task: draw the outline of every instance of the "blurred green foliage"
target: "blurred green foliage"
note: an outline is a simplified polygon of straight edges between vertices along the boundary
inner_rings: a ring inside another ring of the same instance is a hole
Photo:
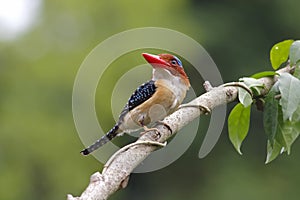
[[[99,43],[113,34],[136,27],[157,26],[174,29],[190,36],[203,45],[215,61],[225,81],[236,80],[240,77],[247,76],[256,72],[270,69],[269,51],[273,44],[288,38],[298,39],[300,34],[300,28],[297,24],[300,14],[299,10],[300,2],[291,0],[283,1],[278,0],[270,1],[256,0],[248,2],[235,0],[223,1],[173,0],[157,1],[70,1],[47,0],[43,2],[39,21],[30,31],[12,41],[0,41],[0,199],[11,200],[17,199],[42,200],[65,199],[68,192],[78,196],[86,186],[92,173],[101,169],[101,164],[92,157],[83,157],[78,153],[83,147],[76,132],[72,116],[72,86],[78,69],[85,56]],[[197,156],[206,127],[208,119],[201,119],[201,127],[195,142],[181,158],[165,169],[145,174],[133,174],[126,189],[118,192],[110,199],[156,199],[160,200],[177,199],[231,199],[259,200],[266,199],[299,199],[298,184],[300,182],[299,167],[300,144],[296,141],[291,157],[283,156],[268,165],[264,165],[266,142],[262,124],[262,113],[257,113],[251,120],[250,132],[243,146],[244,156],[239,156],[229,142],[226,129],[212,152],[205,158],[200,160]],[[109,106],[102,106],[97,103],[97,109],[99,117],[108,129],[114,123]],[[129,56],[118,66],[134,66],[134,61]],[[195,81],[196,77],[191,76],[192,82],[201,85],[204,80]],[[104,92],[111,93],[112,87],[106,87]],[[117,69],[109,73],[118,73]],[[101,98],[97,92],[97,100]]]

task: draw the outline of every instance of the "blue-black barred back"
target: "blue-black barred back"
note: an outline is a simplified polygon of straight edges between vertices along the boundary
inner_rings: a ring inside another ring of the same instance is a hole
[[[128,110],[129,111],[138,106],[147,100],[154,94],[156,90],[155,81],[151,80],[138,87],[129,99],[128,102],[127,106]]]

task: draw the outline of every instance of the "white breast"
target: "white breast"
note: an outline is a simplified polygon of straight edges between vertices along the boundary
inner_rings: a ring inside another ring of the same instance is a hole
[[[179,101],[181,103],[185,97],[188,87],[181,79],[181,78],[170,73],[168,70],[160,68],[154,68],[153,71],[153,80],[163,80],[164,84],[173,92],[176,97],[176,101],[174,101],[174,105],[173,106],[177,105]]]

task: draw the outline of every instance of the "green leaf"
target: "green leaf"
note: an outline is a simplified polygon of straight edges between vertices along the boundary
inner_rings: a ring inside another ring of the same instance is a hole
[[[293,143],[299,135],[300,133],[300,120],[294,121],[283,121],[282,111],[279,108],[278,121],[278,126],[276,136],[276,140],[284,149],[288,154],[290,154],[291,148],[291,147]],[[300,111],[298,107],[296,114],[298,115]]]
[[[291,150],[291,147],[295,140],[296,140],[300,133],[300,107],[299,105],[297,109],[294,113],[291,121],[285,121],[282,126],[283,137],[284,137],[286,144],[286,149],[288,154],[290,154]]]
[[[289,55],[290,47],[293,42],[293,40],[286,40],[284,41],[283,41],[274,45],[271,49],[270,54],[270,59],[273,69],[276,70],[280,67],[281,64],[287,61]]]
[[[246,77],[242,77],[244,78],[240,78],[239,81],[244,83],[246,87],[247,86],[250,89],[255,93],[260,93],[260,87],[263,87],[263,82],[260,80],[254,78]],[[252,101],[252,96],[250,95],[248,91],[247,91],[241,87],[239,87],[238,90],[238,96],[240,103],[241,103],[245,106],[243,107],[247,107],[252,104],[253,100]]]
[[[243,141],[247,135],[249,129],[250,121],[250,116],[251,106],[245,107],[240,103],[238,103],[232,110],[229,116],[228,121],[228,128],[229,136],[230,140],[235,148],[239,154],[242,154],[240,148]]]
[[[300,80],[299,80],[293,76],[288,73],[284,73],[282,74],[281,74],[278,80],[278,86],[281,94],[280,105],[282,106],[283,116],[283,120],[291,119],[291,117],[298,107],[300,102]]]
[[[277,94],[276,90],[273,88],[272,88],[267,95],[265,99],[265,103],[263,115],[263,119],[264,129],[269,141],[271,146],[275,145],[274,144],[274,141],[277,130],[278,122],[278,112],[279,100],[275,99],[275,95]]]
[[[255,78],[249,77],[244,77],[239,79],[240,82],[244,82],[244,84],[250,88],[253,87],[263,87],[263,83],[262,81]]]
[[[277,122],[278,121],[276,130],[275,139],[283,148],[283,150],[286,150],[287,148],[287,143],[284,136],[284,126],[283,115],[282,110],[280,104],[279,106],[277,118]]]
[[[295,69],[293,76],[299,79],[300,79],[300,66],[297,66]]]
[[[251,78],[259,79],[260,78],[273,76],[278,74],[274,71],[262,71],[264,72],[259,72],[252,75]]]
[[[261,88],[263,88],[263,82],[260,80],[254,78],[248,77],[242,77],[244,78],[240,78],[239,81],[244,83],[249,89],[251,89],[254,95],[260,95]],[[253,100],[251,94],[249,94],[249,92],[244,89],[240,87],[238,89],[238,96],[240,103],[241,103],[245,106],[243,107],[247,107],[252,104]]]
[[[289,155],[291,151],[291,147],[295,140],[299,137],[300,133],[300,107],[299,105],[291,118],[291,122],[290,120],[284,120],[283,118],[283,114],[281,106],[277,103],[278,106],[277,111],[277,115],[274,115],[274,119],[275,117],[277,118],[276,123],[275,123],[270,127],[269,125],[269,130],[265,130],[270,132],[270,129],[273,129],[271,134],[274,134],[274,130],[276,130],[275,135],[268,139],[267,150],[267,154],[266,163],[268,163],[275,159],[280,153],[285,152]],[[276,87],[274,90],[276,95]],[[274,96],[269,93],[268,95],[272,96]],[[274,91],[270,91],[271,93]]]
[[[299,137],[300,131],[300,105],[297,106],[293,114],[290,118],[290,120],[284,120],[283,109],[278,102],[280,102],[274,98],[279,91],[280,82],[278,81],[272,88],[268,94],[265,99],[266,103],[265,102],[264,117],[264,124],[265,130],[268,136],[267,154],[266,163],[268,163],[275,159],[279,154],[283,152],[287,152],[287,154],[291,154],[291,148],[296,139]]]
[[[289,53],[290,58],[290,62],[292,66],[296,64],[300,59],[300,40],[298,40],[294,42],[291,44],[290,51],[290,55]]]
[[[285,147],[288,154],[289,155],[291,151],[291,147],[294,142],[298,137],[300,133],[300,124],[299,120],[298,122],[285,121],[282,127],[282,131],[283,135],[286,145],[286,147]]]
[[[299,122],[300,120],[300,105],[298,105],[297,109],[294,113],[292,117],[292,121],[297,122]]]
[[[268,139],[267,146],[267,155],[266,159],[265,164],[267,164],[274,160],[274,159],[278,157],[278,156],[281,152],[282,151],[282,147],[278,142],[277,144],[276,140],[272,146],[271,143]]]
[[[253,101],[252,98],[252,97],[249,93],[249,92],[244,89],[240,87],[238,89],[238,98],[241,104],[243,104],[244,107],[247,107],[251,105]]]

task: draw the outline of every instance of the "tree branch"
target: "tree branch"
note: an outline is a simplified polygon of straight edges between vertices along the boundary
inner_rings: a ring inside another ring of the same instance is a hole
[[[188,103],[180,106],[178,110],[164,119],[162,123],[156,124],[155,129],[151,129],[145,132],[137,141],[122,148],[113,155],[104,166],[102,173],[96,172],[90,178],[90,182],[86,190],[82,193],[80,197],[73,197],[70,193],[67,197],[68,200],[106,200],[111,195],[119,189],[125,188],[127,185],[130,173],[148,156],[157,149],[165,145],[166,140],[186,125],[202,114],[207,114],[217,106],[226,104],[235,100],[237,100],[239,84],[236,82],[229,83],[216,87],[212,87],[209,82],[205,81],[204,86],[207,92]],[[262,95],[266,94],[272,86],[277,80],[278,76],[266,77],[260,79],[264,84],[264,89],[262,89]],[[284,72],[293,73],[294,68],[288,66],[276,72],[280,74]]]

